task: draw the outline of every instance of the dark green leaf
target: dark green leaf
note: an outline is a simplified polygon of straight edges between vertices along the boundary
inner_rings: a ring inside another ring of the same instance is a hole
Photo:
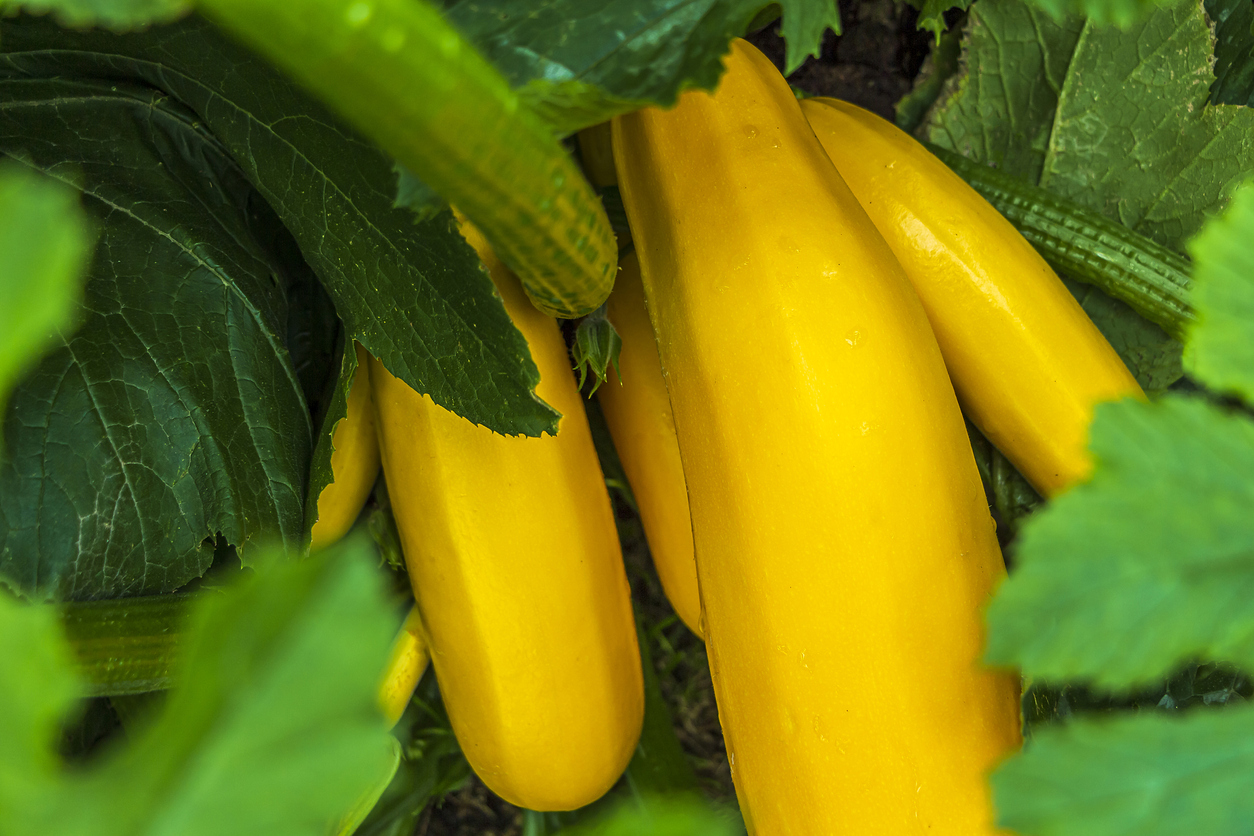
[[[0,166],[0,253],[0,418],[12,387],[60,333],[67,333],[78,320],[78,307],[95,233],[80,207],[78,190],[50,178],[39,177],[24,166],[9,164]]]
[[[41,21],[28,19],[2,24],[0,72],[25,77],[80,75],[142,82],[166,92],[196,113],[278,214],[334,300],[349,333],[397,376],[444,407],[498,432],[533,435],[556,431],[557,413],[532,393],[539,376],[521,334],[514,328],[476,256],[444,214],[416,226],[409,211],[394,208],[395,176],[390,160],[342,125],[302,90],[196,17],[133,35],[64,32]]]
[[[649,104],[672,105],[681,91],[694,87],[712,90],[721,74],[721,60],[732,38],[742,36],[760,11],[772,4],[767,0],[560,0],[544,3],[528,0],[459,0],[448,5],[446,15],[506,76],[524,99],[564,135]],[[818,55],[822,37],[829,27],[839,32],[839,14],[834,0],[776,0],[783,11],[782,31],[787,43],[786,63],[790,73],[809,55]]]
[[[397,175],[397,195],[393,205],[406,208],[413,212],[419,221],[426,221],[448,208],[448,203],[414,174],[397,163],[395,167]]]
[[[964,37],[961,69],[922,127],[923,136],[932,142],[1038,184],[1041,177],[1059,96],[1084,23],[1077,17],[1057,20],[1023,0],[982,0],[971,8]]]
[[[1086,24],[1062,90],[1041,185],[1098,210],[1166,246],[1181,250],[1185,240],[1199,230],[1208,214],[1223,206],[1230,194],[1254,166],[1254,109],[1229,105],[1208,105],[1215,41],[1199,1],[1183,0],[1159,11],[1125,32]]]
[[[187,12],[191,6],[188,0],[0,0],[0,11],[22,9],[35,14],[51,13],[60,25],[74,28],[99,26],[116,31],[123,31],[172,20]]]
[[[1254,709],[1245,707],[1220,711],[1200,711],[1181,718],[1147,713],[1115,720],[1084,720],[1036,733],[1025,753],[1002,766],[992,778],[999,824],[1016,832],[1038,836],[1110,836],[1115,833],[1151,836],[1247,836],[1254,813]]]
[[[1195,262],[1193,299],[1200,318],[1189,333],[1188,356],[1190,371],[1202,381],[1216,389],[1237,393],[1254,405],[1254,255],[1249,247],[1254,235],[1254,184],[1249,184],[1238,191],[1225,215],[1212,221],[1189,245]]]
[[[1158,10],[1126,31],[1102,27],[1075,16],[1056,21],[1022,0],[985,0],[971,9],[964,45],[964,71],[949,85],[949,93],[930,113],[923,132],[932,141],[1046,187],[1060,195],[1102,213],[1173,249],[1180,250],[1208,214],[1221,207],[1234,187],[1254,165],[1254,109],[1208,105],[1214,43],[1200,3],[1188,0]],[[1085,296],[1086,308],[1147,390],[1159,390],[1180,376],[1180,344],[1118,303],[1094,302]]]
[[[1254,421],[1224,412],[1200,400],[1168,396],[1153,404],[1130,401],[1099,405],[1091,430],[1091,447],[1097,463],[1092,479],[1060,496],[1026,524],[1016,555],[1016,569],[997,592],[989,610],[988,657],[993,663],[1020,666],[1027,676],[1052,681],[1083,680],[1105,688],[1127,689],[1148,683],[1193,657],[1230,662],[1254,670],[1254,508]]]
[[[6,449],[0,465],[0,577],[29,597],[96,598],[170,591],[205,572],[213,558],[215,534],[242,548],[262,533],[297,545],[301,535],[311,433],[307,409],[282,339],[286,305],[269,255],[251,236],[245,216],[252,191],[244,177],[190,113],[150,88],[103,81],[0,80],[0,152],[22,153],[31,167],[63,180],[81,177],[85,209],[103,231],[86,289],[84,326],[70,339],[61,343],[14,392],[5,423]]]
[[[1254,4],[1248,0],[1205,0],[1205,9],[1215,28],[1216,45],[1215,49],[1216,61],[1214,69],[1216,79],[1211,89],[1211,103],[1254,106]]]

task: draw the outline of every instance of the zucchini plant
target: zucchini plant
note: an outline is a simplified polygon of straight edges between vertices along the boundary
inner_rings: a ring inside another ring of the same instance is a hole
[[[1250,731],[1254,476],[1254,266],[1246,254],[1254,220],[1254,7],[1246,0],[854,0],[305,0],[0,0],[0,833],[443,834],[458,826],[512,833],[912,833],[917,822],[1030,836],[1246,834],[1252,821]],[[983,286],[984,319],[943,294],[958,274]],[[830,95],[889,116],[899,94],[898,118],[918,143]],[[579,399],[571,367],[597,378]]]

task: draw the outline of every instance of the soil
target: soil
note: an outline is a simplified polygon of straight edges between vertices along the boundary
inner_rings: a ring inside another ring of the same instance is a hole
[[[717,714],[704,646],[674,615],[653,569],[636,514],[617,496],[615,504],[633,596],[651,628],[651,650],[663,693],[669,704],[677,735],[697,773],[702,789],[710,798],[734,803],[735,796]],[[909,91],[929,51],[931,36],[916,29],[918,13],[908,5],[890,0],[840,0],[843,34],[826,33],[819,58],[809,58],[787,80],[805,93],[842,98],[892,120],[896,102]],[[442,803],[423,812],[414,836],[520,836],[525,830],[524,812],[495,796],[474,776],[459,790],[447,796]],[[785,47],[776,22],[747,37],[784,72]]]

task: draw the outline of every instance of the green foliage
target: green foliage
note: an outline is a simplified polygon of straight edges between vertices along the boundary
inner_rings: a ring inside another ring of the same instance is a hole
[[[1174,0],[1031,0],[1039,7],[1057,19],[1065,15],[1079,15],[1088,17],[1090,21],[1100,26],[1109,27],[1113,26],[1125,30],[1149,17],[1157,8],[1170,5]]]
[[[1254,793],[1250,793],[1250,777],[1254,772],[1254,708],[1244,707],[1215,712],[1203,710],[1181,718],[1145,713],[1113,720],[1081,720],[1037,733],[1025,754],[1010,761],[995,774],[993,782],[1000,825],[1037,836],[1108,836],[1134,833],[1140,836],[1244,836],[1254,815]]]
[[[292,546],[300,540],[311,435],[308,411],[282,335],[286,312],[275,255],[255,239],[248,209],[252,191],[238,169],[188,112],[149,88],[100,81],[44,78],[0,79],[0,153],[23,154],[30,167],[63,180],[69,171],[80,171],[85,210],[102,232],[85,290],[83,327],[53,350],[14,392],[5,423],[6,443],[0,466],[0,578],[26,596],[79,599],[168,592],[203,573],[212,560],[216,533],[241,547],[260,535],[279,536]]]
[[[607,318],[604,305],[598,310],[582,319],[577,326],[572,351],[575,367],[579,374],[579,388],[583,388],[587,376],[590,371],[595,381],[589,397],[607,380],[609,368],[613,365],[614,373],[618,375],[618,362],[622,343],[621,338],[612,322]]]
[[[920,12],[916,28],[933,33],[938,46],[941,42],[942,36],[948,30],[943,16],[952,9],[956,9],[964,11],[970,6],[972,0],[906,0]]]
[[[110,748],[87,769],[57,769],[52,747],[53,719],[64,712],[73,687],[64,640],[57,633],[51,611],[0,600],[0,665],[5,709],[0,715],[0,746],[7,747],[0,768],[20,769],[26,780],[0,782],[0,830],[15,836],[42,833],[107,835],[139,832],[188,836],[200,834],[322,834],[390,764],[390,742],[375,703],[375,691],[394,627],[365,544],[358,540],[300,563],[283,562],[279,553],[266,554],[260,574],[247,577],[225,593],[207,595],[196,604],[185,665],[177,686],[150,722],[140,727],[126,746]]]
[[[188,0],[0,0],[0,11],[23,9],[28,12],[38,14],[51,13],[58,23],[67,27],[78,28],[98,26],[120,32],[172,20],[186,13],[190,7]]]
[[[647,833],[653,836],[733,836],[744,831],[737,826],[734,817],[713,809],[703,800],[693,795],[648,795],[641,798],[625,801],[614,810],[592,822],[580,824],[560,831],[561,836],[636,836]]]
[[[1023,0],[984,0],[971,8],[964,44],[964,72],[954,77],[921,130],[929,140],[1024,178],[1104,214],[1173,249],[1182,250],[1184,241],[1199,229],[1207,213],[1223,203],[1254,162],[1254,109],[1208,104],[1212,81],[1213,40],[1201,4],[1187,0],[1157,10],[1125,32],[1074,16],[1057,20]],[[1159,391],[1181,375],[1180,344],[1122,304],[1088,288],[1079,290],[1083,305],[1148,391]]]
[[[30,833],[34,814],[30,808],[46,803],[56,785],[58,762],[53,745],[58,735],[60,722],[72,705],[79,691],[70,650],[60,633],[59,621],[53,607],[22,605],[0,589],[0,826],[0,830],[20,836]]]
[[[1091,481],[1067,492],[1026,524],[1016,555],[1016,569],[990,606],[989,658],[994,662],[1021,666],[1026,676],[1052,681],[1086,680],[1115,689],[1146,684],[1194,656],[1230,661],[1254,669],[1254,569],[1249,560],[1254,540],[1254,423],[1195,399],[1169,396],[1152,405],[1132,401],[1100,406],[1092,428],[1091,447],[1099,464]]]
[[[928,111],[942,94],[946,83],[959,69],[959,59],[961,54],[962,34],[960,26],[937,35],[937,41],[924,62],[911,90],[895,105],[895,122],[902,130],[913,133],[923,121]]]
[[[1190,371],[1216,389],[1237,394],[1254,405],[1254,305],[1254,255],[1249,247],[1254,231],[1254,186],[1247,185],[1235,195],[1226,215],[1210,223],[1189,245],[1195,266],[1194,303],[1202,313],[1202,319],[1191,329],[1186,357]]]
[[[1068,491],[1026,524],[1012,576],[1002,585],[989,609],[989,658],[996,663],[1020,665],[1027,676],[1047,681],[1078,680],[1118,692],[1144,686],[1197,657],[1254,668],[1254,440],[1254,423],[1247,409],[1225,409],[1201,397],[1169,396],[1153,404],[1129,401],[1099,406],[1090,433],[1096,465],[1091,480]],[[1247,832],[1254,805],[1248,786],[1254,773],[1254,710],[1243,707],[1176,718],[1149,712],[1113,721],[1073,720],[1062,728],[1035,731],[1026,752],[1002,765],[993,779],[1000,824],[1040,836],[1104,836],[1119,833],[1177,836],[1200,833],[1236,836]],[[1190,245],[1196,264],[1194,283],[1199,322],[1189,331],[1191,369],[1203,383],[1249,395],[1248,351],[1254,339],[1254,306],[1249,305],[1251,277],[1243,265],[1245,246],[1254,232],[1254,184],[1237,193],[1226,215],[1211,222]],[[1174,708],[1170,687],[1158,705]]]
[[[1243,0],[1205,0],[1204,7],[1215,28],[1216,47],[1215,82],[1211,89],[1211,102],[1215,104],[1254,105],[1254,13],[1254,4]]]
[[[570,0],[540,3],[534,0],[457,0],[446,7],[446,16],[504,73],[523,99],[563,136],[648,104],[671,106],[682,91],[691,88],[713,89],[722,71],[721,60],[731,39],[743,35],[760,12],[773,4],[767,0]],[[824,31],[841,29],[835,0],[776,0],[783,13],[782,33],[787,43],[786,65],[790,73],[809,55],[818,55]]]
[[[417,688],[413,699],[394,730],[402,744],[402,759],[396,774],[375,807],[356,832],[356,836],[412,836],[423,809],[463,785],[472,772],[455,738],[446,712],[441,701],[433,669],[429,668]]]
[[[409,212],[394,208],[395,180],[392,163],[370,143],[350,131],[298,86],[196,17],[138,34],[116,35],[97,31],[67,33],[42,20],[24,19],[0,24],[0,74],[31,78],[81,75],[155,87],[195,114],[274,211],[300,248],[295,258],[303,257],[329,291],[349,336],[358,341],[398,377],[442,406],[501,433],[536,435],[556,429],[557,413],[533,395],[538,374],[521,335],[512,325],[478,259],[444,214],[417,226]]]
[[[78,307],[95,233],[80,207],[76,189],[50,178],[40,177],[24,166],[10,163],[0,166],[0,257],[0,421],[11,388],[54,340],[54,332],[67,333],[78,320]]]

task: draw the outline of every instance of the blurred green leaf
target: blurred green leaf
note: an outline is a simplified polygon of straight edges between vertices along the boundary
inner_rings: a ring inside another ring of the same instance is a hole
[[[1115,833],[1154,836],[1248,836],[1254,815],[1254,708],[1244,707],[1218,711],[1198,711],[1182,718],[1148,713],[1114,720],[1080,720],[1036,733],[1025,753],[1001,766],[992,778],[999,825],[1033,836],[1110,836]]]
[[[55,341],[56,332],[67,333],[78,320],[78,308],[95,234],[79,203],[79,193],[73,187],[8,161],[0,163],[0,253],[0,418],[13,385]]]
[[[712,808],[708,802],[696,795],[677,794],[673,795],[650,795],[624,802],[615,810],[593,821],[562,829],[561,836],[638,836],[643,833],[652,836],[735,836],[744,832],[733,814]]]
[[[55,747],[61,721],[80,692],[71,651],[63,636],[56,610],[50,606],[21,604],[0,589],[0,831],[17,836],[37,833],[38,812],[55,797],[59,765]]]
[[[1197,400],[1168,395],[1154,405],[1133,401],[1099,405],[1091,431],[1091,447],[1097,462],[1092,480],[1065,493],[1026,522],[1016,555],[1016,569],[998,591],[989,609],[988,659],[995,664],[1020,666],[1026,676],[1052,681],[1079,680],[1114,689],[1132,688],[1164,676],[1173,668],[1193,657],[1227,661],[1254,670],[1254,459],[1254,422]]]
[[[87,770],[63,770],[43,793],[24,792],[0,805],[0,831],[17,836],[40,834],[107,836],[140,832],[186,836],[230,833],[275,836],[321,836],[383,772],[393,752],[376,700],[377,680],[387,654],[393,626],[367,541],[354,539],[302,562],[287,562],[276,551],[257,556],[262,571],[245,577],[224,593],[205,593],[194,610],[183,672],[156,716],[139,730],[128,745],[108,751]],[[48,676],[5,677],[0,699],[28,701],[45,715],[60,713],[65,704],[56,687],[45,693]],[[32,712],[4,711],[0,723],[31,722]],[[22,664],[22,656],[4,652],[0,665]],[[0,740],[9,741],[21,727],[0,729]],[[47,670],[49,652],[39,660]],[[12,631],[0,632],[7,643]]]
[[[1191,373],[1217,390],[1235,392],[1254,405],[1254,254],[1249,245],[1254,238],[1254,183],[1246,185],[1236,193],[1227,212],[1207,225],[1190,243],[1189,249],[1195,263],[1193,299],[1199,318],[1189,332],[1187,360]]]
[[[424,809],[463,785],[471,773],[470,766],[462,754],[441,701],[433,669],[429,667],[417,688],[413,699],[393,731],[402,742],[402,759],[396,774],[372,811],[356,832],[357,836],[411,836]]]
[[[66,27],[79,28],[98,26],[117,31],[124,31],[170,21],[186,13],[191,7],[189,0],[0,0],[0,11],[21,9],[34,14],[51,13],[58,23]]]

